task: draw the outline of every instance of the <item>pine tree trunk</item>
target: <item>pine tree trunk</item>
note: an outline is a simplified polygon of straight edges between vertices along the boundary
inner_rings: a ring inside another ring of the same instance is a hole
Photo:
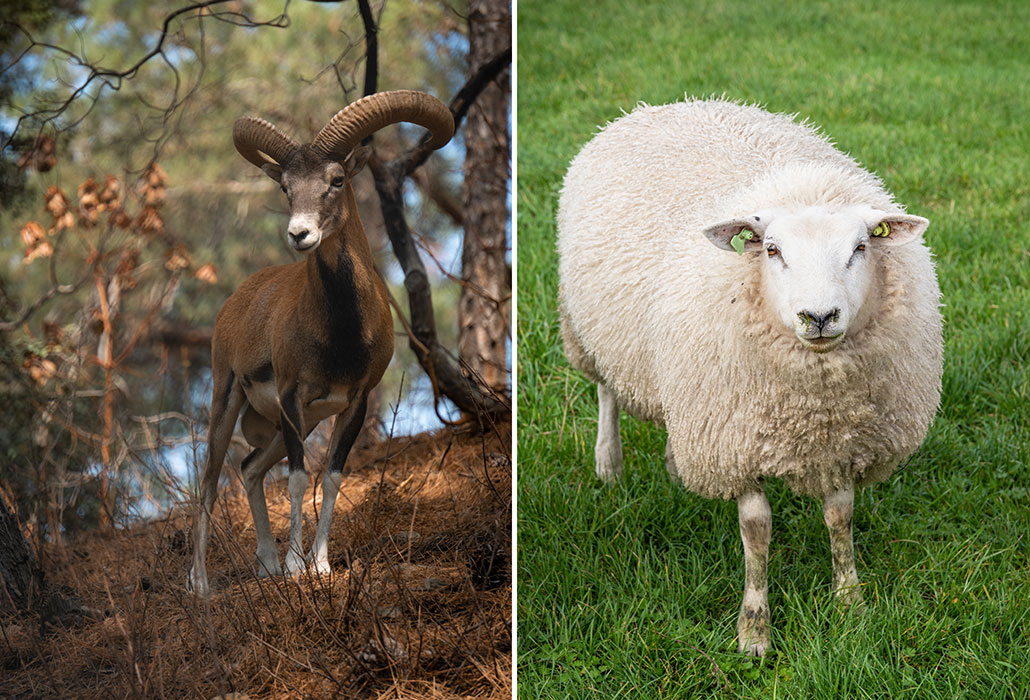
[[[0,494],[0,610],[13,610],[19,612],[27,610],[38,592],[40,582],[37,578],[32,551],[19,528],[17,520],[4,497]]]
[[[510,70],[505,70],[497,80],[483,91],[469,111],[465,124],[466,156],[464,170],[464,238],[462,260],[463,287],[459,304],[459,353],[469,371],[480,376],[486,385],[502,391],[508,383],[506,343],[509,336],[510,286],[507,264],[508,198],[510,151],[509,115],[510,107]],[[511,45],[511,10],[509,0],[471,0],[469,8],[470,74]]]

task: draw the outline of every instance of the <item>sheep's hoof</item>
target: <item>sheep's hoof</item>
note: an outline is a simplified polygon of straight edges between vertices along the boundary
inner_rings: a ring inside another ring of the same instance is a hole
[[[770,627],[769,613],[767,608],[754,609],[742,606],[737,622],[738,640],[738,651],[749,656],[758,657],[764,657],[770,645],[769,633]]]
[[[621,477],[623,466],[623,458],[621,444],[618,440],[606,440],[599,435],[595,450],[595,472],[602,481],[609,484],[617,482]]]
[[[747,656],[760,658],[765,656],[769,644],[768,640],[750,640],[746,641],[740,640],[738,647],[738,652]]]
[[[835,597],[838,604],[856,613],[862,613],[865,609],[865,601],[858,582],[853,584],[836,588]]]
[[[621,465],[615,466],[598,462],[596,466],[595,471],[599,479],[608,484],[613,484],[618,482],[621,477]]]

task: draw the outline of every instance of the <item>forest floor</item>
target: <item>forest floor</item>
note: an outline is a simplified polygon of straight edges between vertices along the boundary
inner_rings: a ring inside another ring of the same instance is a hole
[[[353,452],[349,463],[356,466],[342,482],[330,539],[331,576],[257,579],[252,571],[255,536],[250,512],[236,472],[216,505],[208,568],[213,593],[207,604],[184,589],[192,554],[191,513],[179,508],[165,518],[122,530],[84,535],[44,553],[43,565],[50,588],[79,602],[89,614],[71,616],[60,626],[40,624],[36,619],[0,618],[0,696],[7,698],[333,698],[510,698],[512,686],[511,490],[510,429],[506,425],[478,436],[447,431],[388,440]],[[289,498],[284,480],[266,484],[271,523],[283,554],[289,526]],[[309,487],[304,509],[305,547],[309,547],[322,494],[313,498]]]

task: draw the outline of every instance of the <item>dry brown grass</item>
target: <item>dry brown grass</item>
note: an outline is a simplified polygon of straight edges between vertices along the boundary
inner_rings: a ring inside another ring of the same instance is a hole
[[[506,698],[511,696],[511,472],[509,427],[480,435],[442,433],[389,440],[353,454],[349,463],[358,467],[342,481],[330,543],[331,577],[257,579],[253,574],[254,531],[246,501],[236,488],[226,489],[216,507],[208,566],[213,592],[207,605],[184,591],[191,554],[190,513],[185,508],[160,521],[108,535],[91,534],[45,554],[49,583],[96,611],[94,618],[79,616],[74,626],[41,626],[29,618],[0,620],[0,696],[83,698],[211,698],[232,692],[248,698]],[[288,531],[289,502],[284,483],[268,485],[269,511],[281,554]],[[309,494],[305,507],[305,544],[309,547],[320,498]]]

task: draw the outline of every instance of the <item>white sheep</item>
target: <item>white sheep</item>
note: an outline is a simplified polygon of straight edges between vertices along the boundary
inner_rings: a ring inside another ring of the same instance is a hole
[[[705,497],[737,499],[746,570],[745,590],[737,625],[739,650],[761,657],[770,644],[766,573],[772,514],[762,486],[766,477],[781,477],[796,492],[822,498],[831,545],[834,590],[845,603],[861,602],[851,534],[854,487],[882,481],[921,444],[939,404],[942,373],[940,296],[930,252],[920,239],[929,221],[905,214],[879,181],[807,124],[751,106],[714,99],[638,108],[604,127],[573,160],[564,181],[558,215],[561,326],[568,360],[598,384],[599,420],[595,457],[597,474],[606,481],[620,477],[622,463],[618,408],[667,428],[666,466],[689,489]]]

